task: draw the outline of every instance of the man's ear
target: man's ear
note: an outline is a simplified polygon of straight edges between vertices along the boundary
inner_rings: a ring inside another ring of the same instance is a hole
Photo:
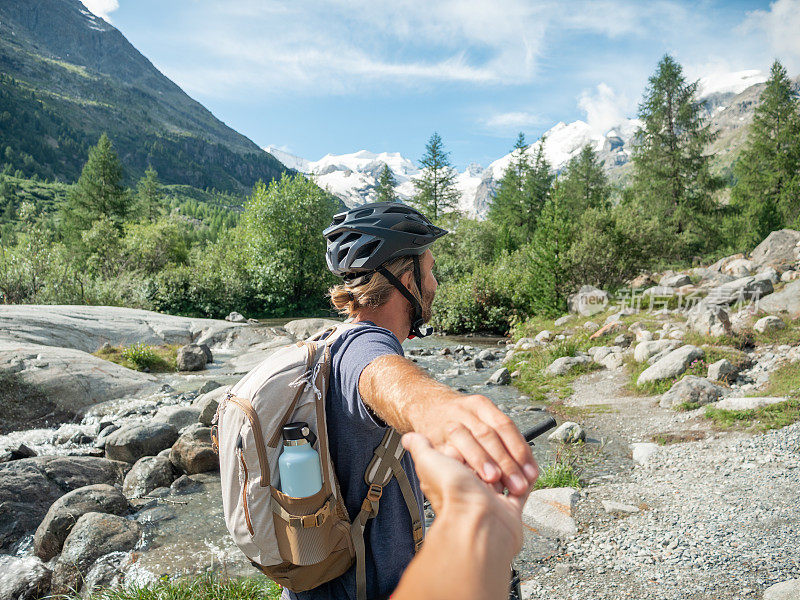
[[[409,270],[403,274],[400,278],[401,283],[408,289],[413,289],[413,271]]]

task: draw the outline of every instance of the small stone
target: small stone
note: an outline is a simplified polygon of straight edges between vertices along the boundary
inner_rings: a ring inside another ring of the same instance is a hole
[[[769,315],[771,316],[766,316],[758,320],[754,325],[754,330],[760,333],[765,333],[769,331],[773,331],[785,329],[786,325],[782,319],[776,316]]]
[[[554,326],[558,327],[562,327],[566,325],[575,318],[575,315],[567,314],[555,320]]]
[[[730,383],[736,377],[737,369],[726,359],[722,359],[709,365],[707,375],[710,380]]]
[[[224,319],[229,322],[238,323],[242,323],[247,322],[247,319],[241,314],[239,312],[233,311]]]
[[[485,367],[484,361],[479,358],[480,357],[476,357],[472,360],[473,366],[476,369],[481,369]]]
[[[548,330],[543,330],[536,335],[534,339],[537,342],[541,343],[545,343],[551,341],[553,337],[554,333]]]
[[[492,375],[487,382],[487,384],[496,385],[506,385],[510,383],[511,379],[510,372],[504,367],[495,371]]]
[[[580,425],[574,422],[567,421],[564,422],[548,436],[548,441],[568,444],[582,442],[586,440],[586,433]]]
[[[589,363],[592,360],[587,356],[576,356],[574,357],[561,357],[555,360],[545,369],[545,373],[555,376],[559,375],[563,375],[567,373],[577,366]]]
[[[208,380],[201,386],[197,392],[199,396],[207,393],[218,388],[222,387],[222,384],[216,381],[212,380]]]
[[[601,503],[606,513],[614,515],[627,515],[637,513],[641,510],[637,507],[632,505],[606,500],[602,500]]]

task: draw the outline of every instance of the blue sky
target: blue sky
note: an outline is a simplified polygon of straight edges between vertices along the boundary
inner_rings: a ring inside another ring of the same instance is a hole
[[[438,130],[457,168],[474,161],[485,165],[509,151],[519,130],[532,141],[559,121],[586,120],[601,129],[626,116],[633,116],[648,78],[662,54],[670,52],[683,64],[688,78],[748,69],[767,70],[772,59],[778,56],[795,76],[800,69],[800,0],[778,0],[774,2],[639,0],[597,0],[593,1],[483,0],[82,0],[89,8],[115,25],[153,64],[226,123],[262,146],[271,144],[308,159],[366,149],[378,152],[395,150],[417,161],[431,132]]]

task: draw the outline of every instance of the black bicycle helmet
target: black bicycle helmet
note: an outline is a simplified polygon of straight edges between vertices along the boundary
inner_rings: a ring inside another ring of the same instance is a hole
[[[414,310],[414,315],[411,334],[416,337],[424,337],[430,334],[430,328],[425,329],[422,319],[422,307],[417,299],[393,274],[383,267],[387,262],[402,256],[413,256],[415,282],[419,290],[422,290],[419,258],[437,239],[447,234],[447,231],[434,225],[420,212],[402,203],[390,202],[379,202],[366,204],[335,215],[332,224],[322,233],[327,242],[326,259],[328,267],[332,272],[348,281],[380,272],[408,299]]]

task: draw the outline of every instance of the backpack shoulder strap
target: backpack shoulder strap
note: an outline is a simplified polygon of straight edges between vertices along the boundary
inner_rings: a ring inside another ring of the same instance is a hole
[[[380,500],[384,487],[388,484],[392,477],[396,478],[411,518],[415,552],[420,550],[424,536],[424,526],[420,517],[419,507],[410,482],[400,461],[405,451],[400,443],[401,435],[396,429],[389,427],[380,445],[375,449],[373,457],[367,468],[364,478],[369,488],[367,495],[363,501],[361,509],[351,525],[351,536],[356,556],[356,568],[357,600],[366,600],[366,580],[364,532],[367,521],[378,514]]]

